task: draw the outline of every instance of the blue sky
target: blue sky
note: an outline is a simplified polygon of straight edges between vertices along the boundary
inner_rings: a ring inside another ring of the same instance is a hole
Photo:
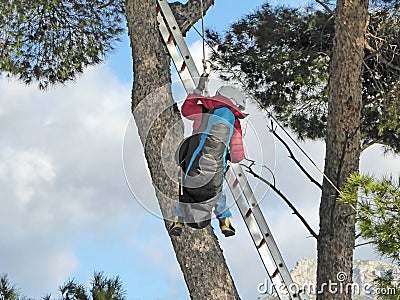
[[[159,299],[188,299],[188,293],[162,220],[158,218],[156,200],[145,162],[141,145],[130,112],[130,98],[132,82],[132,65],[128,37],[124,35],[116,50],[104,64],[89,69],[73,83],[52,89],[45,93],[39,91],[33,86],[27,87],[13,80],[0,79],[0,192],[0,273],[8,273],[11,281],[27,296],[38,299],[49,292],[56,294],[57,287],[70,278],[76,278],[78,282],[88,283],[94,271],[104,271],[107,276],[119,275],[127,290],[128,299],[154,300]],[[280,189],[287,194],[316,230],[318,226],[318,206],[320,194],[296,169],[288,158],[285,149],[268,135],[262,114],[250,107],[252,113],[246,126],[249,130],[245,138],[249,155],[254,156],[261,152],[266,161],[274,168]],[[316,258],[316,243],[283,203],[270,192],[266,192],[259,184],[257,188],[264,196],[262,208],[290,269],[302,258]],[[237,211],[233,209],[237,235],[227,240],[215,229],[242,299],[258,299],[257,285],[264,281],[265,272]],[[217,1],[206,16],[206,26],[222,31],[241,15],[255,9],[264,1]],[[361,170],[378,174],[399,173],[400,159],[395,156],[383,156],[380,146],[373,146],[362,155]],[[325,147],[321,141],[302,145],[322,168]],[[189,33],[188,42],[195,58],[200,62],[201,46],[195,34]],[[356,259],[377,259],[370,247],[364,247],[356,250]],[[296,151],[300,158],[318,179],[322,176]],[[259,144],[253,139],[252,130],[262,133]],[[305,3],[297,1],[278,1],[295,5]],[[123,163],[122,154],[123,146],[127,157]],[[124,171],[128,174],[128,185]]]

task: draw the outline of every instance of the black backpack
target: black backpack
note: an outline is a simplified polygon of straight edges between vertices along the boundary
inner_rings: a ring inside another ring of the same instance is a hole
[[[229,155],[228,147],[233,133],[234,128],[235,116],[228,107],[218,107],[210,111],[203,113],[200,128],[189,137],[184,140],[180,145],[177,152],[176,158],[181,169],[180,180],[180,195],[179,199],[184,221],[193,227],[202,228],[208,225],[211,218],[211,212],[222,191],[224,173],[226,166],[226,160]]]

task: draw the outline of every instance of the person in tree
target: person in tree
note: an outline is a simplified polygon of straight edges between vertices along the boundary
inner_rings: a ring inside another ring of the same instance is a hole
[[[227,166],[227,159],[236,164],[245,158],[240,120],[248,116],[244,112],[246,99],[245,95],[236,88],[229,86],[223,86],[218,89],[215,96],[210,97],[202,96],[206,80],[202,77],[198,86],[193,93],[188,95],[181,109],[182,115],[193,122],[193,134],[182,143],[177,152],[177,160],[182,170],[179,202],[174,211],[174,220],[169,230],[171,235],[179,236],[185,223],[194,228],[203,228],[210,224],[211,212],[214,207],[214,213],[217,217],[221,231],[226,237],[235,235],[235,230],[230,221],[232,214],[226,204],[226,196],[222,189],[223,183],[223,176]]]

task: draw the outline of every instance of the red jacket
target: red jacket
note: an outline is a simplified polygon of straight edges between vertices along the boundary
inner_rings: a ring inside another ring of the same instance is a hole
[[[231,161],[235,163],[242,161],[245,157],[242,137],[242,132],[240,123],[239,119],[244,119],[247,115],[242,112],[232,103],[230,99],[225,97],[221,95],[217,95],[212,97],[204,97],[200,95],[194,94],[189,94],[181,108],[181,112],[183,116],[190,120],[194,120],[193,126],[193,130],[197,130],[201,123],[202,118],[203,106],[208,110],[212,109],[219,106],[223,106],[227,107],[232,111],[236,118],[234,125],[234,129],[229,146],[230,150]]]

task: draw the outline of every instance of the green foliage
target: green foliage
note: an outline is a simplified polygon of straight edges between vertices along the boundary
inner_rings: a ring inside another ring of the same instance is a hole
[[[369,45],[365,51],[365,63],[369,67],[365,69],[363,77],[364,85],[362,133],[365,145],[377,141],[398,152],[400,151],[400,127],[399,123],[400,117],[400,38],[400,12],[399,7],[394,7],[390,5],[387,7],[381,6],[374,9],[371,18],[368,35],[367,36]]]
[[[348,179],[341,193],[339,201],[346,204],[352,205],[356,211],[356,219],[360,235],[364,239],[371,242],[374,247],[380,255],[392,259],[400,268],[400,193],[399,180],[395,181],[393,178],[383,178],[379,180],[371,176],[361,176],[357,174],[353,174]],[[400,274],[390,271],[382,277],[376,279],[377,286],[387,293],[379,295],[378,299],[400,299]]]
[[[400,274],[396,274],[393,270],[389,270],[387,273],[380,277],[375,280],[378,289],[383,292],[377,295],[377,299],[390,300],[399,300],[400,298]]]
[[[62,298],[60,299],[65,300],[89,300],[89,298],[86,292],[86,290],[83,284],[79,284],[74,281],[74,279],[71,279],[59,288]]]
[[[59,288],[62,297],[61,300],[90,300],[88,299],[97,300],[125,300],[126,291],[124,289],[121,280],[117,275],[115,278],[106,278],[102,272],[95,272],[94,275],[92,282],[91,280],[90,296],[84,285],[76,283],[73,279],[69,281]],[[48,300],[50,300],[50,296],[48,296]]]
[[[92,282],[92,286],[91,290],[92,298],[94,300],[124,300],[126,292],[124,289],[119,277],[117,276],[114,278],[109,279],[105,277],[103,273],[95,273],[94,278]]]
[[[43,89],[51,85],[72,80],[88,66],[98,64],[113,47],[123,29],[124,11],[124,0],[99,0],[95,1],[77,0],[70,1],[62,0],[1,0],[0,5],[0,21],[2,25],[0,37],[0,71],[10,75],[17,75],[19,79],[28,84],[34,81],[38,81],[39,87]]]
[[[300,138],[320,138],[324,136],[324,127],[326,120],[326,97],[320,97],[327,94],[328,68],[329,57],[328,53],[332,46],[333,30],[333,22],[328,15],[318,11],[308,10],[304,12],[297,9],[282,7],[273,8],[268,4],[264,4],[258,11],[246,16],[232,25],[228,33],[223,38],[214,32],[208,32],[209,39],[218,46],[218,56],[213,57],[221,66],[220,70],[225,71],[229,68],[235,69],[236,73],[224,72],[224,79],[234,80],[237,76],[245,80],[246,88],[267,107],[272,106],[276,115],[283,123],[296,131]]]
[[[355,174],[349,177],[343,190],[340,199],[344,203],[353,205],[357,210],[356,218],[361,237],[367,240],[371,240],[379,253],[392,259],[400,263],[400,189],[398,179],[396,183],[392,178],[375,179],[371,176],[362,176]]]
[[[309,7],[303,10],[284,7],[272,7],[268,4],[264,4],[255,12],[232,24],[228,32],[223,36],[215,32],[208,32],[208,39],[218,48],[212,59],[217,62],[217,68],[226,80],[240,80],[249,93],[253,94],[264,107],[271,107],[275,116],[287,127],[291,128],[301,139],[309,138],[313,139],[324,138],[327,118],[328,82],[330,57],[333,48],[334,18],[328,13]],[[363,76],[362,142],[364,146],[378,142],[397,152],[400,152],[399,138],[400,134],[399,108],[400,104],[400,31],[400,10],[390,5],[393,1],[384,7],[378,0],[372,12],[368,37],[368,46],[365,51],[365,61],[366,65]]]
[[[3,274],[0,278],[0,300],[18,300],[19,298],[19,294],[16,288],[9,283],[8,276],[5,274]]]
[[[59,290],[61,295],[60,300],[126,300],[126,292],[120,279],[117,275],[115,278],[108,278],[101,272],[95,272],[91,285],[90,291],[82,284],[76,283],[74,279],[69,280],[61,286],[60,285]],[[0,278],[0,300],[29,300],[26,298],[20,296],[18,290],[13,286],[9,282],[7,275],[2,275]],[[45,300],[53,300],[52,295],[48,294],[41,299]]]

